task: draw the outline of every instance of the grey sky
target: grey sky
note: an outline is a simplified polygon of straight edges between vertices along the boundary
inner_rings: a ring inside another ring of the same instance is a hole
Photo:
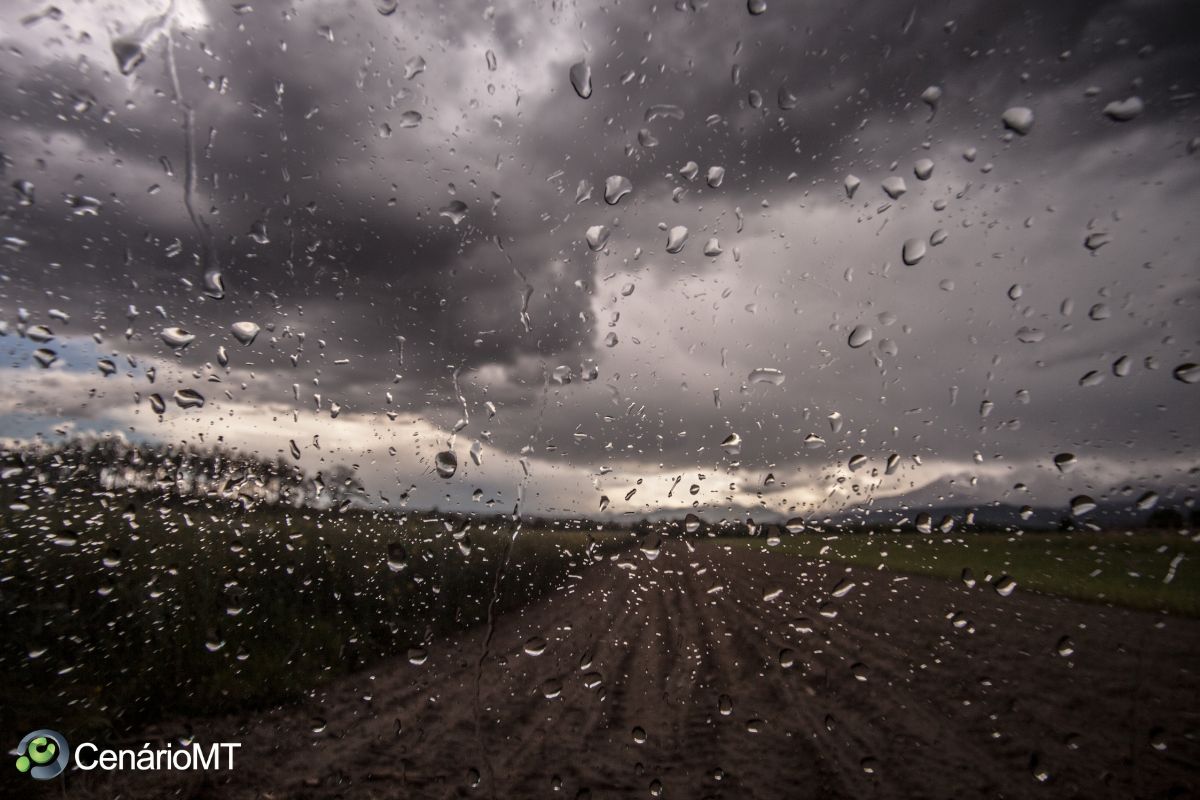
[[[45,5],[14,2],[0,11],[0,140],[6,182],[32,181],[31,206],[11,190],[0,209],[0,234],[21,240],[0,251],[0,318],[6,322],[0,434],[16,438],[66,425],[177,441],[202,434],[271,455],[303,442],[305,467],[355,462],[373,490],[392,498],[413,485],[412,504],[473,507],[472,492],[511,504],[528,451],[527,509],[594,514],[606,494],[615,513],[697,505],[712,516],[764,503],[770,513],[829,511],[855,503],[1063,505],[1081,491],[1122,501],[1125,486],[1187,499],[1196,486],[1195,388],[1172,373],[1197,358],[1197,171],[1198,11],[1187,2],[832,4],[774,2],[758,17],[743,2],[407,4],[386,17],[369,1],[260,4],[241,14],[230,3],[177,0],[168,29],[183,101],[194,110],[195,204],[212,238],[197,233],[183,205],[188,158],[163,35],[148,40],[145,60],[127,77],[118,72],[111,44],[163,11],[166,3],[72,3],[31,23]],[[42,371],[17,333],[19,307],[54,330],[60,362]],[[208,406],[155,418],[143,398],[187,385],[206,394]],[[209,242],[228,289],[223,300],[205,297],[200,251]],[[432,457],[452,439],[461,469],[450,481],[432,474]],[[914,267],[900,259],[904,241],[946,234]],[[585,101],[571,89],[569,66],[583,59],[591,67],[593,92]],[[1027,136],[1006,132],[1000,116],[1017,105],[1035,115]],[[157,333],[178,324],[198,339],[176,358]],[[602,199],[608,175],[629,177],[634,190],[614,206]],[[1145,109],[1129,122],[1113,121],[1102,109],[1135,96]],[[248,348],[228,334],[237,319],[265,326]],[[584,234],[598,224],[611,230],[606,247],[593,253]],[[1064,450],[1079,456],[1079,468],[1062,476],[1050,460]],[[782,370],[783,385],[747,382],[758,367]],[[67,196],[98,198],[98,214],[76,215]],[[880,187],[886,177],[903,176],[908,192],[892,201]],[[690,229],[682,251],[666,252],[667,228]],[[114,352],[123,369],[105,379],[94,359]],[[857,325],[874,334],[861,349],[846,342]],[[467,207],[458,224],[438,212],[457,200]],[[648,108],[667,103],[683,113],[649,119]],[[740,456],[719,447],[731,432],[742,437]],[[576,376],[566,385],[546,380],[562,365]],[[913,174],[921,158],[934,162],[928,181]],[[942,89],[934,110],[921,97],[930,85]],[[1021,327],[1041,330],[1041,341],[1019,342]],[[903,458],[893,476],[882,470],[889,453]],[[850,173],[862,182],[851,199],[842,186]],[[719,187],[705,181],[712,166],[725,169]],[[1098,251],[1083,246],[1092,233],[1107,234]],[[483,447],[480,467],[467,455],[474,440]],[[694,181],[679,173],[689,160],[700,166]],[[592,185],[591,199],[575,202],[580,182]],[[846,467],[856,453],[869,457],[862,471]],[[723,252],[703,255],[712,236]]]

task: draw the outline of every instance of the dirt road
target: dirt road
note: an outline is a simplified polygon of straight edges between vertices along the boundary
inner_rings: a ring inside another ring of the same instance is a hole
[[[640,551],[589,570],[571,587],[496,623],[486,657],[480,660],[485,630],[431,646],[424,664],[399,659],[327,687],[305,703],[251,719],[222,719],[195,724],[196,741],[242,740],[237,771],[217,775],[129,774],[69,781],[67,797],[335,798],[564,797],[773,798],[1184,797],[1200,789],[1200,621],[1118,610],[1015,591],[1003,598],[984,582],[974,586],[806,561],[792,556],[671,542],[653,562]]]

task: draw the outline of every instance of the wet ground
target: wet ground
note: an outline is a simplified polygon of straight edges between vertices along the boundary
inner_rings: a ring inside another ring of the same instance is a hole
[[[243,741],[236,772],[214,774],[130,774],[69,780],[67,797],[357,798],[534,797],[819,798],[1187,797],[1200,788],[1200,622],[1042,596],[1018,588],[1006,598],[982,581],[976,586],[814,562],[782,554],[671,542],[653,562],[640,552],[591,568],[569,588],[496,622],[484,656],[485,629],[430,646],[424,664],[398,659],[326,687],[306,702],[259,716],[194,722],[196,741]],[[169,722],[161,730],[176,733],[184,723]]]

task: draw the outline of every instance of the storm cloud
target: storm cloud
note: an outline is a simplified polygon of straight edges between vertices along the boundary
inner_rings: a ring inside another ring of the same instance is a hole
[[[205,434],[272,457],[303,441],[306,468],[332,460],[356,465],[375,498],[410,491],[413,505],[474,508],[473,495],[510,505],[522,485],[529,512],[566,514],[643,513],[694,507],[710,515],[824,513],[860,506],[1023,504],[1062,507],[1079,492],[1117,500],[1149,490],[1188,502],[1196,484],[1195,373],[1176,369],[1197,359],[1197,249],[1200,11],[1185,2],[832,4],[773,2],[758,16],[743,2],[434,4],[313,1],[292,6],[180,0],[174,3],[12,4],[0,11],[0,149],[9,192],[0,211],[0,317],[3,321],[0,435],[14,439],[86,429],[178,442]],[[153,414],[144,398],[187,386],[205,394],[206,406]],[[33,361],[28,326],[49,325],[58,361],[46,370]],[[122,74],[113,47],[140,35],[145,57]],[[434,452],[455,450],[461,469],[447,481],[431,470]],[[568,76],[577,62],[589,66],[592,92],[580,98]],[[604,197],[609,176],[627,177],[633,190],[610,205]],[[197,338],[177,353],[159,335],[177,325]],[[236,320],[263,328],[248,346],[229,334]],[[1010,108],[1030,109],[1032,126],[1003,121]],[[667,250],[669,230],[689,230],[678,252]],[[1064,473],[1051,460],[1073,452],[1079,466]],[[910,239],[925,251],[916,264],[901,254]],[[120,367],[107,378],[95,366],[106,356]],[[224,293],[204,280],[218,271]],[[604,245],[586,235],[603,225]]]

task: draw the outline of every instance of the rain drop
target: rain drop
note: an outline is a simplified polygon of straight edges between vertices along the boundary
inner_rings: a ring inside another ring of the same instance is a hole
[[[1127,122],[1133,120],[1144,111],[1144,103],[1138,96],[1132,96],[1124,100],[1110,102],[1103,108],[1103,114],[1111,120],[1118,122]]]
[[[893,200],[897,199],[907,191],[907,187],[903,178],[898,176],[890,176],[883,180],[881,185],[884,192]]]
[[[673,254],[679,253],[683,248],[689,233],[688,229],[684,226],[679,225],[671,228],[668,233],[668,239],[666,247],[667,252]]]
[[[611,205],[617,204],[621,199],[632,191],[632,183],[628,178],[618,175],[613,175],[606,179],[604,196],[605,202]]]
[[[456,455],[453,451],[447,450],[438,453],[435,457],[435,470],[440,477],[447,479],[453,477],[457,469],[458,464]]]
[[[924,239],[914,238],[910,238],[903,243],[902,252],[902,257],[903,263],[909,266],[915,265],[921,261],[926,253],[926,245]]]
[[[1001,120],[1005,128],[1023,136],[1029,134],[1034,122],[1034,116],[1032,110],[1026,107],[1011,107],[1002,114]]]
[[[586,99],[590,98],[592,91],[591,68],[585,61],[580,61],[572,65],[569,70],[569,76],[571,84],[576,94],[582,99]]]
[[[260,331],[260,326],[254,322],[244,321],[234,323],[231,327],[231,332],[237,341],[243,345],[248,345],[252,343]]]
[[[861,348],[873,338],[873,331],[869,326],[863,325],[859,325],[852,330],[848,338],[848,345],[852,348]]]
[[[588,246],[593,252],[602,249],[607,242],[611,231],[605,225],[596,225],[588,228],[585,235],[586,241]]]

